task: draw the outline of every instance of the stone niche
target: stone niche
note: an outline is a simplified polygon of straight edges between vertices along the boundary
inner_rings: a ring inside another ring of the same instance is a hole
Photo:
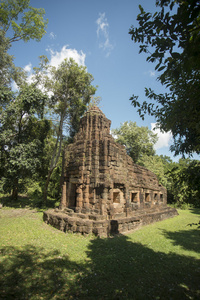
[[[127,154],[124,146],[116,143],[110,132],[111,121],[109,121],[98,107],[94,106],[81,118],[79,130],[74,139],[74,142],[65,149],[63,161],[63,176],[62,197],[59,209],[51,209],[44,212],[44,221],[49,224],[63,231],[78,232],[84,234],[94,234],[102,237],[106,237],[110,235],[122,233],[139,228],[139,227],[177,215],[176,209],[167,207],[167,195],[166,190],[158,181],[156,175],[147,169],[134,163],[132,159]]]

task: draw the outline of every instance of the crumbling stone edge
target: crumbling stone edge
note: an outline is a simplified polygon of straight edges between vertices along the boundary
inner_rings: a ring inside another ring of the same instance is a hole
[[[66,209],[62,211],[57,209],[49,209],[43,213],[43,219],[45,223],[50,225],[64,232],[80,233],[84,235],[93,234],[99,237],[107,237],[128,232],[133,231],[142,227],[149,224],[167,219],[178,215],[177,209],[169,207],[165,207],[162,211],[152,212],[148,212],[132,216],[128,216],[123,218],[111,219],[106,219],[106,217],[102,215],[89,215],[77,213],[70,209]]]

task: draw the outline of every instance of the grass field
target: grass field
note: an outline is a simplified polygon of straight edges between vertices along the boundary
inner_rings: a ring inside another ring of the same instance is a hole
[[[179,216],[154,224],[145,227],[129,234],[106,239],[102,239],[91,236],[86,237],[76,234],[65,234],[43,223],[42,218],[42,211],[25,208],[1,208],[0,213],[0,280],[1,290],[0,299],[102,299],[200,299],[200,229],[195,225],[191,226],[187,224],[198,223],[200,216],[200,210],[189,210],[179,211]]]

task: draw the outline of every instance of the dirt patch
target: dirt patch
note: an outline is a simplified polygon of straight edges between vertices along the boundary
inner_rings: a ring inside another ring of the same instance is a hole
[[[37,213],[37,210],[33,209],[25,208],[21,208],[17,209],[1,209],[0,212],[0,217],[4,217],[11,218],[19,217],[23,216]]]

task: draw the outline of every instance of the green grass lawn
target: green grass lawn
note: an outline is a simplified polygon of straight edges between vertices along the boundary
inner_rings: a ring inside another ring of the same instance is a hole
[[[42,218],[42,212],[25,208],[1,208],[0,213],[0,282],[1,288],[0,299],[113,299],[200,299],[200,230],[196,225],[188,226],[192,223],[198,223],[200,216],[200,210],[189,210],[179,211],[179,216],[154,224],[145,227],[132,233],[111,238],[102,239],[91,236],[86,237],[76,234],[65,234],[43,223]]]

